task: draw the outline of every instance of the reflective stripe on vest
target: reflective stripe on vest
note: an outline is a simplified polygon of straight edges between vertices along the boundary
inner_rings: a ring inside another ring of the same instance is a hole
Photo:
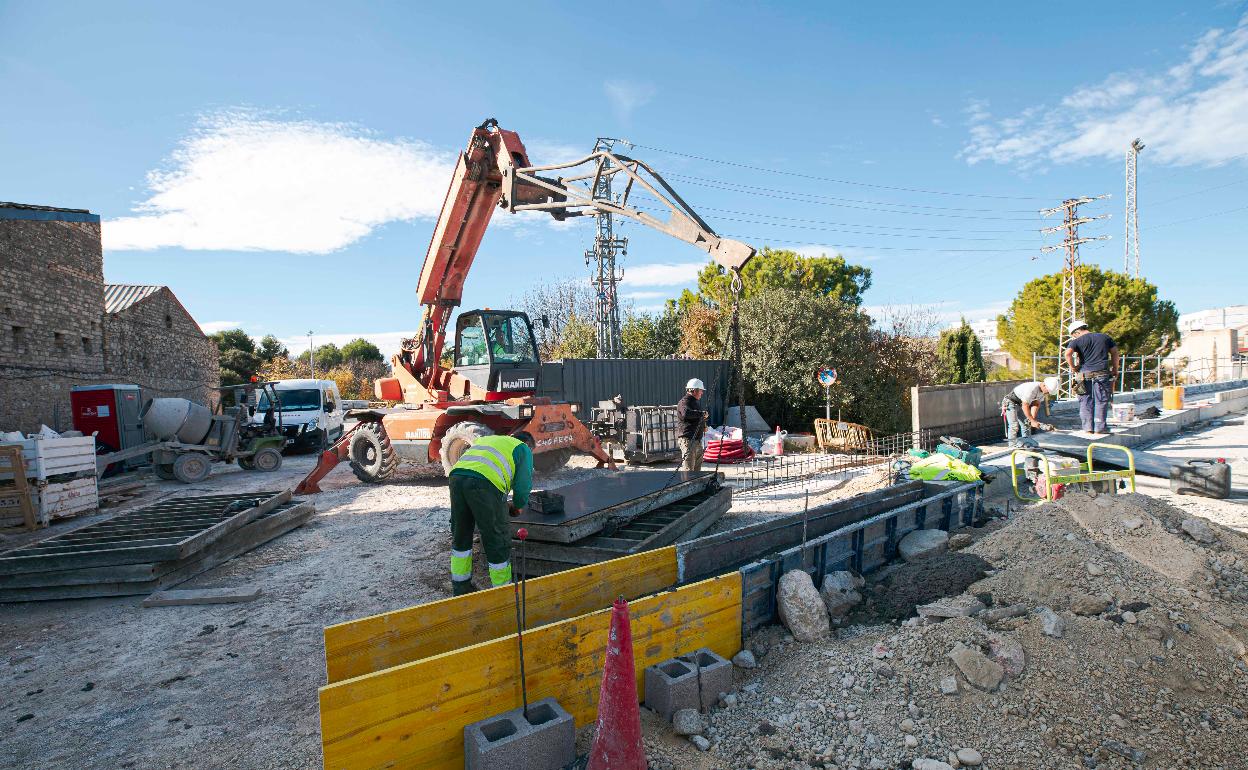
[[[513,454],[515,447],[523,442],[508,436],[485,436],[478,439],[463,454],[452,470],[459,469],[471,470],[486,478],[505,495],[510,492],[515,472]]]

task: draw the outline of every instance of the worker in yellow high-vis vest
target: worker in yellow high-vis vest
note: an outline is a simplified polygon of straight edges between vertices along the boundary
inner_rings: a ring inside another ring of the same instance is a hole
[[[480,531],[482,546],[488,561],[491,584],[496,587],[511,582],[509,512],[516,513],[527,505],[532,486],[534,437],[525,431],[518,431],[509,436],[493,435],[480,437],[462,455],[449,474],[452,540],[451,571],[453,595],[462,595],[476,590],[471,581],[473,532],[475,528]],[[512,496],[511,504],[506,498],[509,492]]]

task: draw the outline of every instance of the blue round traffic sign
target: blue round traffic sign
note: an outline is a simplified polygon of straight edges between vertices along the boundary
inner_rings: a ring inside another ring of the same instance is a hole
[[[818,381],[825,386],[830,386],[837,381],[837,372],[834,368],[826,367],[818,371]]]

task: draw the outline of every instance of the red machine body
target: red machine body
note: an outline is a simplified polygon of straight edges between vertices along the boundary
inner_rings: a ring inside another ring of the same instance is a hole
[[[70,395],[73,428],[87,435],[95,434],[97,447],[115,452],[140,444],[144,440],[140,415],[142,400],[141,389],[136,385],[124,384],[73,386]]]

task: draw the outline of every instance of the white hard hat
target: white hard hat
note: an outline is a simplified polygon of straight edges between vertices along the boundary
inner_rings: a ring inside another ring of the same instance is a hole
[[[705,390],[705,386],[702,380],[694,378],[688,381],[686,385],[686,390]]]
[[[1060,379],[1056,376],[1045,377],[1042,384],[1051,393],[1057,393],[1060,387]]]
[[[1078,330],[1087,327],[1087,322],[1081,319],[1076,319],[1071,322],[1068,329],[1068,333],[1073,335]]]

